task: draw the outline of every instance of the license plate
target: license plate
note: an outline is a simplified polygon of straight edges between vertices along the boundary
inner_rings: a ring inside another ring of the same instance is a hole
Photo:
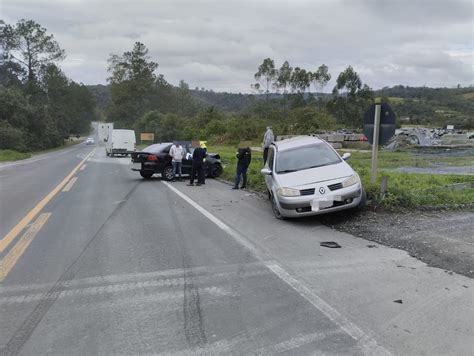
[[[134,169],[138,170],[141,170],[141,163],[137,162],[133,162],[131,166],[131,169],[136,170]]]
[[[325,198],[327,199],[316,199],[311,202],[312,211],[318,211],[327,208],[332,207],[334,202],[333,199],[329,198]]]

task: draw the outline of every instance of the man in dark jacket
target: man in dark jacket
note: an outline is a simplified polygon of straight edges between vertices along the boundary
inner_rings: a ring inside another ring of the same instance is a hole
[[[240,177],[243,177],[241,189],[245,189],[247,182],[247,171],[249,166],[251,162],[251,151],[249,147],[246,148],[239,148],[236,156],[238,160],[237,162],[237,166],[235,180],[235,186],[231,189],[239,189]]]
[[[193,186],[194,184],[194,179],[197,172],[198,179],[198,183],[195,185],[199,186],[203,184],[205,184],[204,177],[204,161],[207,155],[206,151],[205,149],[201,147],[196,147],[193,153],[193,161],[190,178],[190,183],[187,185]]]

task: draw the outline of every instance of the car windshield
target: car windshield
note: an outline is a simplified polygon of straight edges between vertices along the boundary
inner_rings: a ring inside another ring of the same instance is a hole
[[[277,156],[277,162],[276,169],[277,173],[286,173],[324,166],[340,163],[341,161],[340,157],[329,147],[323,143],[313,145],[300,147],[280,152]]]
[[[154,153],[158,153],[164,151],[172,145],[168,143],[163,143],[161,144],[154,144],[147,147],[143,149],[143,152]]]

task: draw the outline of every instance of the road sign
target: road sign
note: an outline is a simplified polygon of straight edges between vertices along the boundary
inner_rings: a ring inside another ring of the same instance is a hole
[[[140,133],[140,140],[143,141],[154,141],[154,133]]]
[[[380,122],[379,137],[378,144],[383,145],[395,134],[396,115],[388,104],[383,103],[381,104],[373,104],[365,114],[364,117],[363,128],[364,126],[364,133],[368,139],[369,144],[373,144],[374,140],[374,120],[376,108],[376,105],[380,105]]]

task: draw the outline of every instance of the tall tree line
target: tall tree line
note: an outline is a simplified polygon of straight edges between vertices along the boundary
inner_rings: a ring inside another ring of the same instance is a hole
[[[60,68],[59,63],[66,57],[66,53],[55,39],[53,34],[49,34],[46,29],[34,21],[22,19],[15,24],[8,24],[0,20],[0,46],[2,53],[0,60],[0,149],[13,149],[23,151],[38,150],[60,146],[64,142],[64,138],[77,134],[86,133],[90,130],[90,122],[96,117],[96,105],[94,97],[84,85],[76,83],[68,78]]]

